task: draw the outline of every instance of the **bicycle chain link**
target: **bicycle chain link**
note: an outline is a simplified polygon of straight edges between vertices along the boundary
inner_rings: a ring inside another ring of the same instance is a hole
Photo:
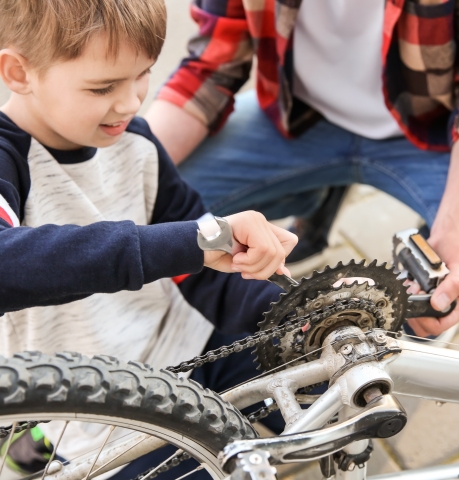
[[[36,427],[38,424],[43,423],[47,423],[50,421],[29,421],[21,423],[15,427],[14,434],[19,433],[23,432],[22,431],[31,429]],[[11,434],[12,430],[12,426],[8,427],[0,427],[0,439],[6,438],[7,437]]]
[[[178,465],[184,461],[192,458],[191,455],[186,452],[183,452],[177,455],[176,455],[170,459],[162,465],[153,473],[149,473],[154,471],[156,467],[150,469],[140,474],[132,480],[136,480],[151,479],[156,477],[160,474],[165,472]]]
[[[176,366],[167,367],[166,370],[176,373],[183,373],[202,366],[206,363],[213,362],[229,355],[255,346],[259,343],[266,342],[271,339],[276,338],[280,338],[297,328],[303,327],[312,319],[316,322],[320,320],[324,320],[334,314],[345,310],[358,308],[374,314],[378,320],[383,318],[381,311],[376,307],[374,303],[366,299],[352,298],[353,299],[337,301],[334,305],[324,307],[323,309],[312,312],[293,320],[287,320],[283,325],[260,331],[251,336],[248,336],[241,340],[235,341],[230,345],[206,352],[205,354],[183,362]]]

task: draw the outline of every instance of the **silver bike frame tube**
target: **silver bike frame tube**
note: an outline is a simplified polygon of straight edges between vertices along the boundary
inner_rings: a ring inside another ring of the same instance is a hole
[[[402,351],[393,361],[388,363],[385,368],[394,382],[394,393],[453,403],[459,403],[459,352],[435,347],[419,342],[399,341]]]
[[[459,478],[459,467],[458,463],[453,465],[440,466],[414,470],[404,471],[381,475],[371,476],[366,480],[451,480]]]
[[[403,352],[384,361],[384,368],[394,382],[393,393],[453,403],[459,403],[459,352],[431,346],[430,343],[412,342],[397,340]],[[275,376],[287,379],[294,379],[301,387],[329,379],[326,370],[321,360],[302,365],[258,379],[236,388],[224,394],[224,398],[242,408],[263,399],[266,394],[266,387]],[[369,477],[368,480],[447,480],[459,477],[459,465],[451,465],[401,472]],[[315,408],[311,407],[320,419],[318,423],[323,425],[323,418],[329,410],[319,403]],[[362,472],[341,472],[340,478],[347,480],[361,478]],[[309,430],[319,427],[311,414],[308,424],[302,423],[302,429]]]
[[[298,433],[323,427],[343,406],[341,391],[338,384],[335,384],[322,395],[306,410],[304,410],[303,416],[289,427],[285,429],[282,435]]]
[[[306,386],[326,381],[329,379],[325,362],[320,359],[309,363],[303,364],[256,379],[236,387],[226,392],[221,394],[221,397],[235,406],[240,410],[263,400],[270,396],[267,389],[268,387],[275,378],[287,378],[293,381],[300,386]]]

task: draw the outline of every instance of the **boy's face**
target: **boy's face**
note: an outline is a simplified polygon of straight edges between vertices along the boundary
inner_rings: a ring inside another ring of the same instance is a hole
[[[101,35],[91,40],[83,54],[77,59],[54,64],[41,76],[32,71],[30,78],[32,91],[28,100],[34,120],[38,140],[51,147],[61,149],[74,149],[82,146],[105,147],[117,142],[130,121],[139,109],[148,91],[149,69],[155,61],[142,53],[138,53],[126,42],[121,42],[117,59],[107,57],[105,38]]]

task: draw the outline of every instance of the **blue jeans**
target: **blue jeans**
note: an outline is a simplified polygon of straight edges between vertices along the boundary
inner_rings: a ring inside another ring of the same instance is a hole
[[[307,217],[320,205],[327,192],[326,187],[361,183],[371,185],[393,196],[419,213],[430,226],[434,220],[445,186],[450,158],[449,154],[420,150],[403,137],[380,140],[372,140],[349,132],[322,119],[297,139],[284,139],[260,109],[254,91],[237,96],[235,111],[224,128],[216,135],[208,138],[179,168],[181,174],[202,196],[206,205],[214,214],[225,215],[248,209],[260,210],[268,219],[282,218],[291,215]]]

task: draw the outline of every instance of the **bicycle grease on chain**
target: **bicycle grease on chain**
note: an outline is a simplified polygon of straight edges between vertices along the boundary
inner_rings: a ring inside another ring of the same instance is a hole
[[[294,320],[288,320],[281,326],[276,326],[269,329],[260,331],[251,336],[245,338],[234,342],[230,345],[221,347],[207,352],[203,355],[195,357],[189,361],[185,361],[174,367],[167,367],[166,370],[176,373],[185,373],[195,368],[199,368],[206,363],[213,362],[219,359],[224,358],[233,353],[239,352],[247,348],[251,348],[259,343],[267,341],[274,338],[280,338],[297,328],[305,326],[313,317],[315,322],[323,320],[336,313],[346,310],[358,308],[374,314],[378,317],[379,310],[372,301],[364,299],[354,298],[349,300],[342,300],[337,302],[331,306],[327,306],[320,310],[315,311]]]

